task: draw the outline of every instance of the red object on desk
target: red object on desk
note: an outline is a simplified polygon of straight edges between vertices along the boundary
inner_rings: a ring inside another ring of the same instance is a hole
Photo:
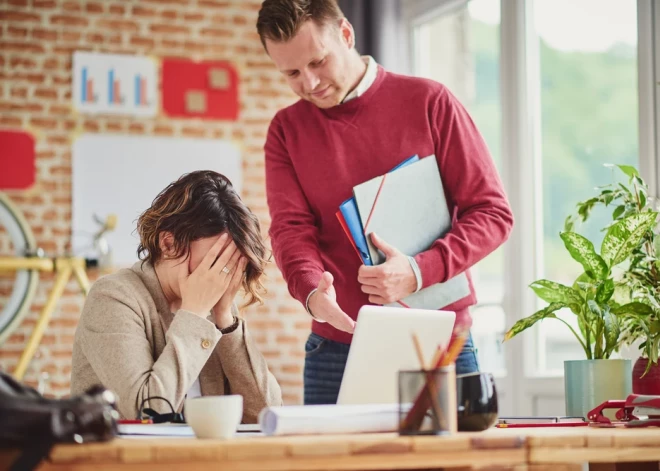
[[[151,419],[123,419],[118,421],[119,424],[153,424],[153,420]]]

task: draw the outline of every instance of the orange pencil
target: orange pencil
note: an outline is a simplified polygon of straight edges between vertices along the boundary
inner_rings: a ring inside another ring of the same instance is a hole
[[[444,351],[439,348],[434,358],[434,368],[439,368],[448,366],[454,363],[464,346],[469,334],[469,327],[465,326],[455,330],[450,341],[448,348]],[[404,419],[401,425],[402,429],[419,429],[429,406],[428,397],[429,399],[428,382],[413,403],[412,407]]]

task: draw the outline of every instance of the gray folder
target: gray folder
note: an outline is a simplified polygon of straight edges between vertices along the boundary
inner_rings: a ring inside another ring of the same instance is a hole
[[[434,241],[444,236],[451,229],[451,216],[449,212],[435,156],[431,155],[401,168],[358,185],[353,188],[355,199],[367,239],[368,248],[374,265],[382,264],[386,258],[371,242],[370,233],[375,232],[385,241],[407,255],[413,256],[430,248]],[[432,309],[440,309],[469,295],[470,289],[466,274],[462,273],[447,281],[430,286],[401,300],[411,308]],[[389,306],[398,306],[397,302]],[[378,199],[374,207],[377,195]]]

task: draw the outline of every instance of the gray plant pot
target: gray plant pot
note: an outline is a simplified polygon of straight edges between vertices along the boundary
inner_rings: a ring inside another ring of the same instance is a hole
[[[607,360],[577,360],[564,362],[565,399],[567,415],[586,417],[589,411],[608,400],[624,400],[632,391],[632,364],[630,360],[618,359],[609,359]],[[610,413],[606,414],[611,417]],[[616,411],[612,410],[612,414]]]

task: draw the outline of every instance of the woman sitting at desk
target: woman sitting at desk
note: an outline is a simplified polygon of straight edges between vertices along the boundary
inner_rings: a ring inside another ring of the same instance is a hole
[[[95,384],[101,384],[117,394],[120,414],[125,418],[135,419],[144,407],[149,407],[160,413],[172,412],[164,400],[144,400],[160,396],[170,402],[175,411],[182,411],[185,397],[231,394],[242,394],[244,404],[243,423],[255,423],[262,407],[281,404],[281,390],[248,332],[245,321],[238,317],[234,300],[240,287],[245,288],[246,306],[261,301],[263,286],[260,281],[266,261],[258,220],[243,203],[227,178],[213,171],[198,171],[183,176],[163,190],[138,220],[137,229],[140,239],[137,256],[143,261],[95,281],[85,303],[74,340],[71,394],[78,394]]]

